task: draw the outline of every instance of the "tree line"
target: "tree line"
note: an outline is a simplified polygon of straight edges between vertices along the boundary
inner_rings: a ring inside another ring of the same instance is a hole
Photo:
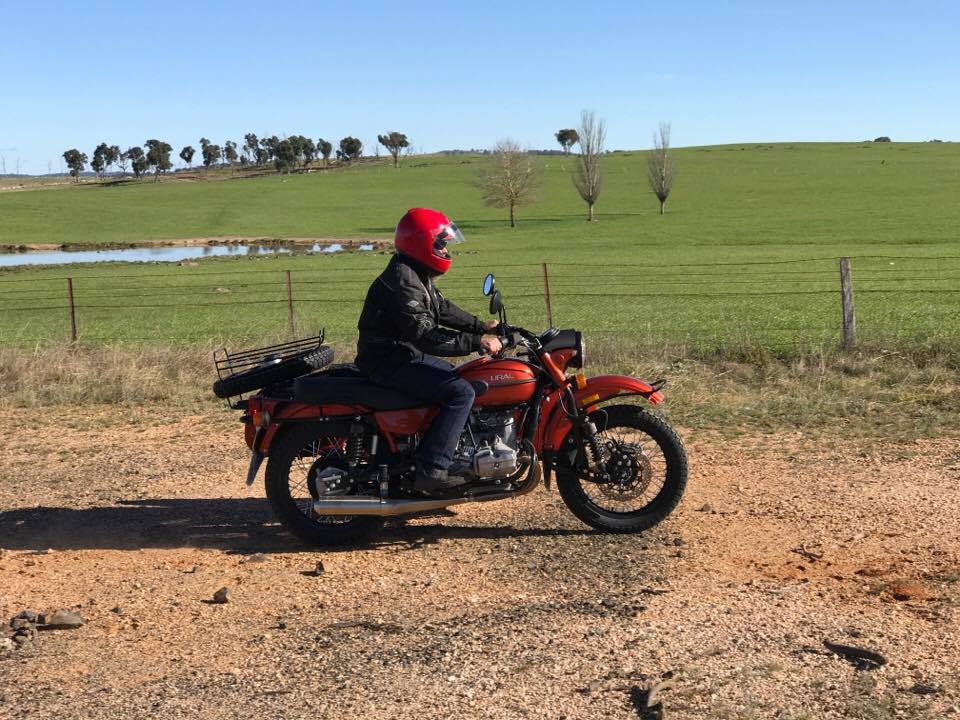
[[[485,203],[491,206],[509,209],[510,227],[517,227],[516,209],[536,201],[539,184],[539,173],[528,151],[523,150],[514,140],[504,139],[495,145],[490,166],[480,173],[479,184]],[[597,118],[594,112],[584,110],[579,127],[562,129],[554,135],[566,155],[578,144],[579,150],[572,178],[574,187],[587,206],[587,221],[594,221],[594,209],[603,188],[603,176],[601,159],[605,151],[606,128],[605,121]],[[676,170],[670,150],[670,123],[661,123],[658,132],[654,134],[653,148],[647,153],[647,177],[650,188],[659,201],[661,216],[665,213],[666,203],[673,186]]]
[[[316,140],[300,135],[281,138],[275,135],[262,138],[253,133],[246,133],[242,147],[230,139],[219,145],[204,137],[199,140],[200,158],[205,168],[227,165],[273,165],[277,172],[290,173],[299,167],[306,168],[319,158],[326,169],[334,152],[333,144],[322,138]],[[92,153],[92,158],[74,147],[62,153],[70,175],[77,180],[88,164],[100,180],[112,168],[126,176],[128,165],[135,178],[140,179],[152,169],[156,180],[174,167],[171,158],[173,147],[165,141],[150,138],[141,146],[132,146],[122,152],[118,145],[98,144]],[[392,131],[378,136],[378,143],[384,146],[392,156],[395,167],[399,167],[401,152],[410,145],[407,135]],[[336,157],[338,162],[349,163],[361,157],[364,144],[356,137],[348,136],[339,141]],[[197,152],[191,144],[181,148],[178,157],[191,169]]]
[[[199,139],[200,157],[205,168],[222,164],[266,166],[272,163],[277,172],[288,173],[322,159],[322,168],[327,167],[334,152],[332,143],[322,138],[316,140],[300,135],[281,138],[275,135],[262,138],[247,132],[242,146],[230,139],[221,146],[204,137]],[[477,180],[487,205],[509,209],[510,227],[517,225],[517,209],[535,201],[539,182],[539,175],[529,153],[512,140],[505,139],[498,142],[491,152],[491,164],[481,172]],[[562,128],[553,135],[566,156],[578,146],[572,178],[574,187],[586,205],[588,221],[594,221],[594,211],[603,187],[602,157],[605,152],[606,129],[605,120],[597,118],[594,112],[584,110],[578,128]],[[174,166],[171,160],[172,146],[163,140],[149,139],[142,146],[133,146],[122,152],[118,146],[101,143],[93,150],[90,166],[99,179],[114,166],[125,176],[128,164],[136,179],[140,179],[152,169],[157,180]],[[675,179],[676,171],[670,149],[670,124],[661,122],[652,148],[647,154],[647,178],[651,191],[658,198],[662,216]],[[393,131],[378,135],[377,142],[389,151],[395,167],[399,167],[401,154],[410,144],[406,134]],[[335,153],[337,162],[347,164],[361,158],[363,143],[357,138],[348,136],[341,139]],[[78,179],[88,163],[87,155],[74,148],[64,152],[63,157],[73,177]],[[191,169],[197,149],[188,144],[179,151],[179,158]]]

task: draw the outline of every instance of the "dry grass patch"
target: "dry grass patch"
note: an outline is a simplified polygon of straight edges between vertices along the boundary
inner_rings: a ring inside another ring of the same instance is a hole
[[[816,347],[787,357],[778,357],[758,346],[745,346],[703,357],[682,346],[640,347],[608,340],[588,347],[588,374],[616,372],[652,379],[666,376],[668,403],[662,407],[676,423],[691,429],[708,429],[730,434],[746,429],[771,431],[789,428],[864,436],[884,436],[906,439],[956,433],[960,416],[960,366],[954,353],[929,351],[910,354],[868,349],[849,354]],[[167,406],[199,408],[217,403],[210,390],[215,375],[209,346],[99,345],[79,345],[71,347],[0,348],[0,389],[4,405],[31,408],[58,405],[106,404],[132,406],[158,402]],[[353,356],[353,346],[337,346],[337,361],[349,361]]]

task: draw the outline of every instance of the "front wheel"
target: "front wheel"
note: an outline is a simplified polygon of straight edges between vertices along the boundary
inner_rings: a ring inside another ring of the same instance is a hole
[[[633,405],[615,405],[598,409],[589,415],[596,428],[598,444],[607,473],[601,477],[592,460],[585,460],[583,453],[578,453],[572,430],[558,453],[557,485],[564,502],[575,516],[588,525],[601,530],[617,533],[641,532],[657,524],[670,514],[680,501],[687,483],[688,471],[686,451],[678,434],[659,416]]]

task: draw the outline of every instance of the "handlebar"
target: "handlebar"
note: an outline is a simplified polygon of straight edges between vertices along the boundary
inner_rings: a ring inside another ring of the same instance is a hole
[[[505,351],[517,347],[523,340],[531,345],[531,349],[536,349],[540,343],[537,335],[523,328],[502,324],[497,326],[496,333],[502,344],[502,350],[494,356],[502,357]],[[481,349],[480,354],[486,354]]]
[[[503,327],[503,332],[500,337],[505,337],[511,347],[517,346],[521,340],[525,340],[529,342],[539,344],[539,339],[537,335],[523,328],[509,325]]]

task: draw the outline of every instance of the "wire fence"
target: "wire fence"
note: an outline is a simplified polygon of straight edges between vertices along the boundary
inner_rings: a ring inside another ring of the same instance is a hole
[[[566,262],[497,264],[499,282],[511,312],[521,312],[525,318],[578,325],[582,330],[604,332],[626,327],[667,336],[713,337],[753,331],[788,342],[795,337],[835,338],[850,346],[857,341],[857,321],[899,334],[955,333],[960,324],[960,255],[918,256],[875,254],[842,259],[834,256],[704,263],[632,263]],[[272,329],[290,334],[333,316],[345,332],[355,325],[367,288],[380,269],[376,267],[324,267],[264,271],[257,269],[126,272],[93,272],[66,276],[0,277],[0,339],[28,341],[207,341],[229,336],[249,336]],[[441,288],[450,297],[478,294],[477,274],[489,267],[460,263],[458,276],[444,279]],[[223,333],[216,324],[237,319],[243,330]],[[844,260],[851,272],[841,272]]]

